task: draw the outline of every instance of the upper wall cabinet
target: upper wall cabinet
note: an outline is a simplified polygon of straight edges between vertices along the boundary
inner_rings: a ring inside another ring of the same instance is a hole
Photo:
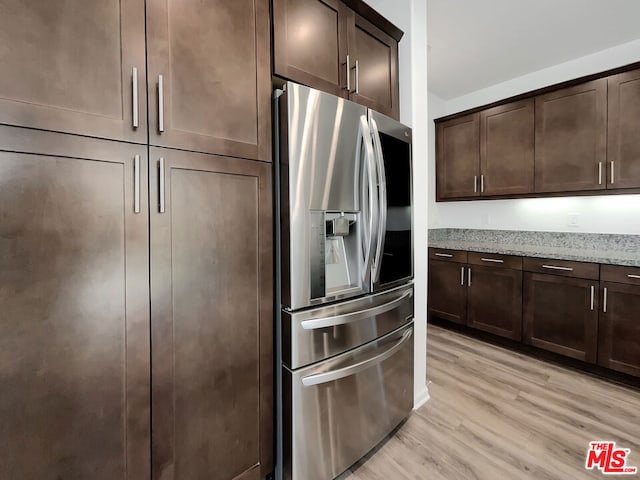
[[[274,30],[274,66],[275,74],[339,96],[346,96],[347,69],[351,67],[347,62],[347,34],[348,8],[340,0],[273,0]]]
[[[608,82],[608,147],[607,151],[609,164],[607,171],[607,189],[634,188],[640,188],[640,83],[640,69],[624,73],[609,77]]]
[[[606,188],[605,173],[607,142],[607,79],[599,79],[536,97],[536,145],[535,155],[536,169],[535,188],[536,192],[562,192],[586,190],[597,190]]]
[[[480,117],[477,113],[438,124],[436,137],[437,147],[437,199],[473,197],[477,196],[479,191],[479,131]]]
[[[485,196],[533,193],[534,187],[534,99],[526,99],[521,101],[499,106],[480,112],[480,155],[481,195]]]
[[[270,103],[271,90],[270,69],[269,0],[236,0],[232,2],[221,0],[147,0],[147,8],[149,117],[151,145],[261,160],[271,160]]]
[[[348,82],[353,86],[350,95],[350,99],[393,118],[399,119],[399,89],[398,66],[398,42],[365,19],[358,14],[354,14],[350,23],[349,34],[349,54],[354,60],[353,80]]]
[[[274,74],[329,93],[350,99],[394,118],[399,118],[398,41],[339,0],[273,0]]]
[[[147,142],[145,78],[145,0],[104,0],[100,1],[68,0],[63,2],[8,0],[0,0],[0,63],[2,70],[0,77],[0,123],[40,129],[142,143]]]

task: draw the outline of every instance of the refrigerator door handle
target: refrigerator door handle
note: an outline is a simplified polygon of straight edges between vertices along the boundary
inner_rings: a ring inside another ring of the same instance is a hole
[[[365,249],[363,275],[363,281],[367,280],[372,267],[373,249],[375,238],[375,227],[378,223],[378,212],[376,207],[377,199],[377,191],[375,185],[375,161],[370,129],[365,115],[360,116],[360,123],[359,132],[361,145],[363,145],[365,150],[365,154],[367,178],[363,180],[368,180],[368,198],[365,198],[366,187],[364,181],[361,182],[360,186],[363,205],[368,203],[368,230],[363,230],[365,241]],[[359,148],[357,152],[359,160],[362,151]],[[362,169],[362,177],[364,177],[365,168]],[[355,163],[359,165],[359,161]]]
[[[318,374],[310,375],[302,378],[302,384],[306,387],[332,382],[358,373],[382,362],[392,356],[401,349],[408,340],[412,337],[413,331],[409,328],[393,346],[382,353],[372,358],[358,362],[352,365],[334,370]]]
[[[379,211],[378,215],[379,219],[378,225],[376,253],[373,262],[373,269],[372,273],[373,279],[373,283],[378,283],[380,276],[380,263],[383,252],[387,220],[387,202],[386,179],[386,173],[384,163],[384,158],[382,149],[380,133],[375,119],[371,118],[370,120],[372,132],[375,155],[377,160],[376,165],[377,179],[379,191]]]
[[[396,308],[404,302],[406,298],[413,295],[413,291],[409,290],[399,297],[389,302],[367,309],[342,315],[306,320],[301,322],[302,329],[311,330],[333,327],[350,323],[380,315]]]

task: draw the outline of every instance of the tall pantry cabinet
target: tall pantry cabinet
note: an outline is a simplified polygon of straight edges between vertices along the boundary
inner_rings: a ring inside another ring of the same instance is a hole
[[[164,0],[127,0],[45,2],[0,0],[0,60],[4,72],[0,79],[0,387],[0,478],[40,479],[45,478],[121,480],[261,479],[272,471],[272,233],[269,21],[268,0],[207,2]]]

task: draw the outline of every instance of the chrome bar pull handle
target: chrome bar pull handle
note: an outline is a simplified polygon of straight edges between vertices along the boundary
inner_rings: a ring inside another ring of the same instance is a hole
[[[164,105],[163,82],[163,75],[158,75],[158,130],[160,133],[164,132]]]
[[[478,189],[477,190],[478,184],[478,178],[476,174],[474,177],[474,193],[477,193]]]
[[[633,279],[640,279],[640,275],[636,275],[630,274],[629,273],[628,278]]]
[[[601,162],[599,162],[599,180],[598,179],[599,185],[602,185],[602,171],[603,163]]]
[[[550,265],[542,265],[542,268],[547,269],[553,270],[564,271],[570,272],[573,271],[573,268],[567,267],[558,266]]]
[[[471,287],[472,285],[472,270],[470,266],[468,269],[468,287]]]
[[[350,61],[350,57],[351,56],[347,55],[345,65],[346,63],[346,88],[347,92],[351,93],[351,85],[350,78],[351,72]]]
[[[499,259],[485,258],[481,258],[481,261],[486,262],[501,264],[503,264],[505,260]]]
[[[484,175],[481,175],[481,193],[484,193]]]
[[[447,258],[452,258],[453,256],[452,254],[442,253],[435,253],[435,256]]]
[[[354,92],[357,96],[359,93],[359,62],[357,59],[355,62],[355,92]]]
[[[133,128],[139,128],[139,110],[138,87],[138,72],[137,67],[133,67],[132,72],[132,124]]]
[[[134,160],[134,213],[139,215],[140,211],[140,155],[135,155]]]
[[[591,289],[591,295],[590,304],[590,308],[593,312],[594,308],[595,288],[592,284]]]
[[[162,156],[159,160],[159,213],[165,213],[165,160]]]
[[[603,304],[603,313],[607,313],[607,309],[608,293],[608,288],[605,287],[604,289]]]
[[[615,162],[613,161],[612,160],[610,165],[611,171],[611,184],[613,185],[615,182]]]
[[[463,267],[461,267],[461,286],[464,286],[464,272],[465,268]]]

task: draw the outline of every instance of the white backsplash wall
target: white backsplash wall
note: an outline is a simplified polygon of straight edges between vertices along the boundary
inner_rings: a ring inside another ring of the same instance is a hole
[[[542,198],[461,202],[435,202],[435,131],[433,119],[486,104],[535,89],[635,62],[640,61],[640,40],[638,40],[557,65],[456,98],[446,101],[429,92],[429,173],[430,177],[429,212],[429,228],[469,228],[507,230],[553,231],[629,234],[640,234],[640,195],[611,195],[579,197]]]

